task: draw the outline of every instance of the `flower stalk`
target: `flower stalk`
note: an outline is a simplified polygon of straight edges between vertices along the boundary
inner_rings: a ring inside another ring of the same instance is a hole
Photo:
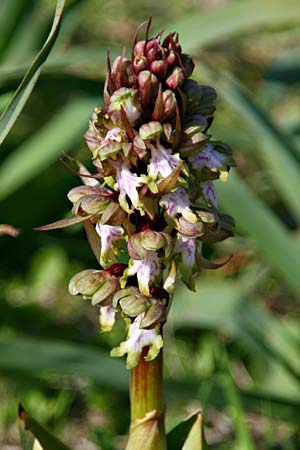
[[[148,450],[166,450],[166,439],[164,421],[165,407],[163,397],[163,370],[162,366],[163,356],[162,350],[155,359],[148,362],[144,359],[146,352],[145,348],[136,367],[131,370],[130,389],[131,419],[129,438],[126,450],[132,450],[142,448]],[[145,438],[147,435],[147,443]]]

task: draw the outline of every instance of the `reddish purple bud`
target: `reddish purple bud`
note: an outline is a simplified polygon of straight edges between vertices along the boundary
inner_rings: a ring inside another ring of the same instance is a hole
[[[134,57],[143,56],[144,56],[145,41],[139,41],[135,44],[133,52]]]
[[[153,98],[157,95],[158,89],[158,80],[156,76],[149,71],[145,70],[140,72],[138,76],[139,90],[141,97],[142,104],[146,105],[150,103]]]
[[[137,74],[142,71],[146,69],[147,67],[147,61],[146,57],[142,56],[138,55],[140,56],[135,57],[134,61],[133,62],[133,67],[136,74]]]
[[[176,66],[168,77],[166,81],[166,83],[171,89],[175,90],[182,85],[183,81],[184,81],[185,75],[183,69],[180,67]]]
[[[177,61],[177,57],[175,53],[173,52],[175,51],[171,51],[168,56],[167,58],[167,62],[169,66],[174,66]]]
[[[162,95],[163,99],[164,110],[162,120],[169,120],[173,118],[175,116],[177,103],[175,95],[173,91],[168,89],[169,90],[164,91]]]

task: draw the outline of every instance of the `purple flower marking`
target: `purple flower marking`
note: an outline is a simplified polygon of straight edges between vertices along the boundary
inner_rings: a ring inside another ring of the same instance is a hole
[[[118,127],[114,128],[113,128],[108,131],[104,139],[105,143],[113,141],[114,142],[121,142],[123,137],[125,137],[125,133]]]
[[[169,216],[174,217],[177,213],[181,213],[182,215],[189,210],[190,203],[188,194],[183,187],[179,186],[176,190],[167,194],[162,197],[160,201],[160,205],[165,207]]]
[[[208,181],[201,183],[202,190],[205,200],[216,208],[218,208],[218,203],[215,189],[213,184],[212,181]]]
[[[195,265],[196,259],[196,254],[197,242],[195,238],[189,238],[184,236],[179,233],[178,238],[175,245],[175,249],[174,252],[180,254],[181,254],[182,261],[184,265],[191,268]]]
[[[179,162],[179,158],[172,154],[170,150],[163,147],[161,144],[158,143],[155,145],[150,144],[151,152],[151,161],[149,165],[149,175],[155,180],[159,175],[164,178],[170,175],[177,166]]]
[[[96,225],[96,231],[100,237],[101,241],[101,248],[100,263],[105,266],[110,262],[114,262],[114,258],[111,258],[112,252],[112,242],[121,238],[124,231],[122,227],[120,226],[103,225],[98,222]]]
[[[223,168],[226,163],[226,156],[219,152],[215,150],[212,144],[208,144],[202,151],[195,155],[188,158],[188,159],[192,166],[192,168],[197,170],[207,166],[210,169],[219,169]]]
[[[130,173],[128,162],[120,160],[116,164],[116,175],[117,183],[120,193],[120,203],[122,207],[126,206],[126,195],[131,199],[132,205],[136,208],[140,208],[139,192],[138,194],[137,188],[142,185],[143,182],[141,177],[139,177],[131,172]]]
[[[139,288],[142,293],[146,295],[150,295],[149,287],[149,283],[154,280],[155,277],[160,271],[157,252],[153,251],[145,251],[145,256],[143,260],[130,260],[133,262],[129,266],[127,276],[137,275],[138,283]]]

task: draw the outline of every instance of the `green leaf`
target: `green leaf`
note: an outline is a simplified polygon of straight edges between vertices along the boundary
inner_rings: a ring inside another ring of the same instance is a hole
[[[4,199],[47,167],[50,163],[55,161],[62,152],[69,149],[76,144],[87,127],[89,114],[96,102],[96,99],[84,98],[71,101],[60,110],[47,124],[21,145],[10,155],[5,159],[0,168],[0,176],[2,181],[0,192],[0,200]]]
[[[196,420],[193,425],[182,448],[182,450],[205,450],[208,448],[204,439],[202,424],[202,417],[201,413],[198,413]]]
[[[50,433],[25,411],[21,405],[19,405],[19,417],[24,423],[25,429],[31,430],[31,432],[39,442],[42,446],[42,450],[71,450],[58,439]]]
[[[183,49],[187,52],[193,51],[205,46],[221,43],[227,38],[231,37],[235,34],[241,34],[263,26],[281,24],[285,23],[292,24],[300,22],[300,4],[298,0],[254,0],[250,1],[248,0],[242,2],[238,1],[230,3],[223,7],[216,8],[206,11],[193,11],[193,13],[183,17],[181,16],[179,20],[168,24],[167,28],[171,30],[176,30],[180,35],[180,42]]]
[[[256,246],[268,261],[271,267],[280,275],[281,275],[291,290],[297,294],[300,292],[299,278],[300,258],[300,254],[291,237],[284,226],[277,218],[267,205],[263,203],[237,174],[232,173],[229,178],[228,182],[218,184],[217,189],[219,198],[222,205],[226,211],[233,215],[239,228],[253,238]]]
[[[202,446],[202,422],[201,413],[198,411],[190,417],[184,421],[180,423],[167,434],[167,446],[168,450],[203,450],[206,448]]]
[[[1,145],[16,121],[27,101],[39,77],[43,63],[44,63],[55,42],[59,31],[65,0],[57,0],[55,15],[51,30],[45,43],[26,73],[13,98],[8,106],[0,117],[0,145]]]
[[[219,95],[224,98],[228,105],[238,113],[240,117],[244,118],[246,126],[249,127],[249,135],[253,130],[255,139],[257,143],[254,147],[257,155],[263,162],[270,176],[274,181],[274,185],[293,213],[296,220],[300,224],[300,204],[299,200],[300,184],[300,154],[298,149],[293,142],[292,137],[273,124],[268,114],[255,101],[252,94],[232,76],[225,72],[214,69],[207,66],[201,65],[202,69],[199,72],[203,80],[203,76],[216,84]]]

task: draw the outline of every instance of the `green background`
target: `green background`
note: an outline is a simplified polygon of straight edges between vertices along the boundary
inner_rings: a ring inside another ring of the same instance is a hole
[[[300,76],[300,2],[295,0],[229,0],[169,1],[73,0],[66,3],[60,34],[44,66],[39,80],[18,120],[0,149],[0,222],[13,225],[22,231],[17,239],[4,235],[0,239],[0,447],[4,450],[18,449],[19,440],[16,423],[16,412],[19,401],[38,420],[49,427],[75,450],[118,450],[123,448],[129,423],[128,374],[123,361],[109,358],[109,350],[124,336],[121,323],[111,335],[99,335],[97,313],[88,302],[68,296],[67,281],[78,270],[97,266],[80,226],[48,233],[38,233],[32,228],[64,217],[71,209],[65,193],[79,182],[58,160],[65,151],[89,164],[89,153],[82,137],[94,106],[101,105],[107,46],[115,56],[126,46],[129,55],[133,31],[139,23],[153,16],[153,31],[179,31],[183,50],[195,56],[196,68],[193,77],[203,84],[211,84],[218,92],[217,112],[211,129],[214,137],[229,143],[234,149],[238,168],[231,172],[227,183],[217,182],[220,203],[237,221],[236,237],[206,249],[207,257],[218,260],[233,255],[226,267],[215,271],[204,271],[199,278],[196,295],[180,287],[173,303],[171,316],[165,331],[165,368],[168,429],[199,407],[203,408],[206,437],[212,449],[261,450],[299,450],[300,380],[300,124],[299,94]],[[55,2],[48,0],[2,0],[0,20],[0,111],[4,111],[24,74],[47,37],[53,19]]]

